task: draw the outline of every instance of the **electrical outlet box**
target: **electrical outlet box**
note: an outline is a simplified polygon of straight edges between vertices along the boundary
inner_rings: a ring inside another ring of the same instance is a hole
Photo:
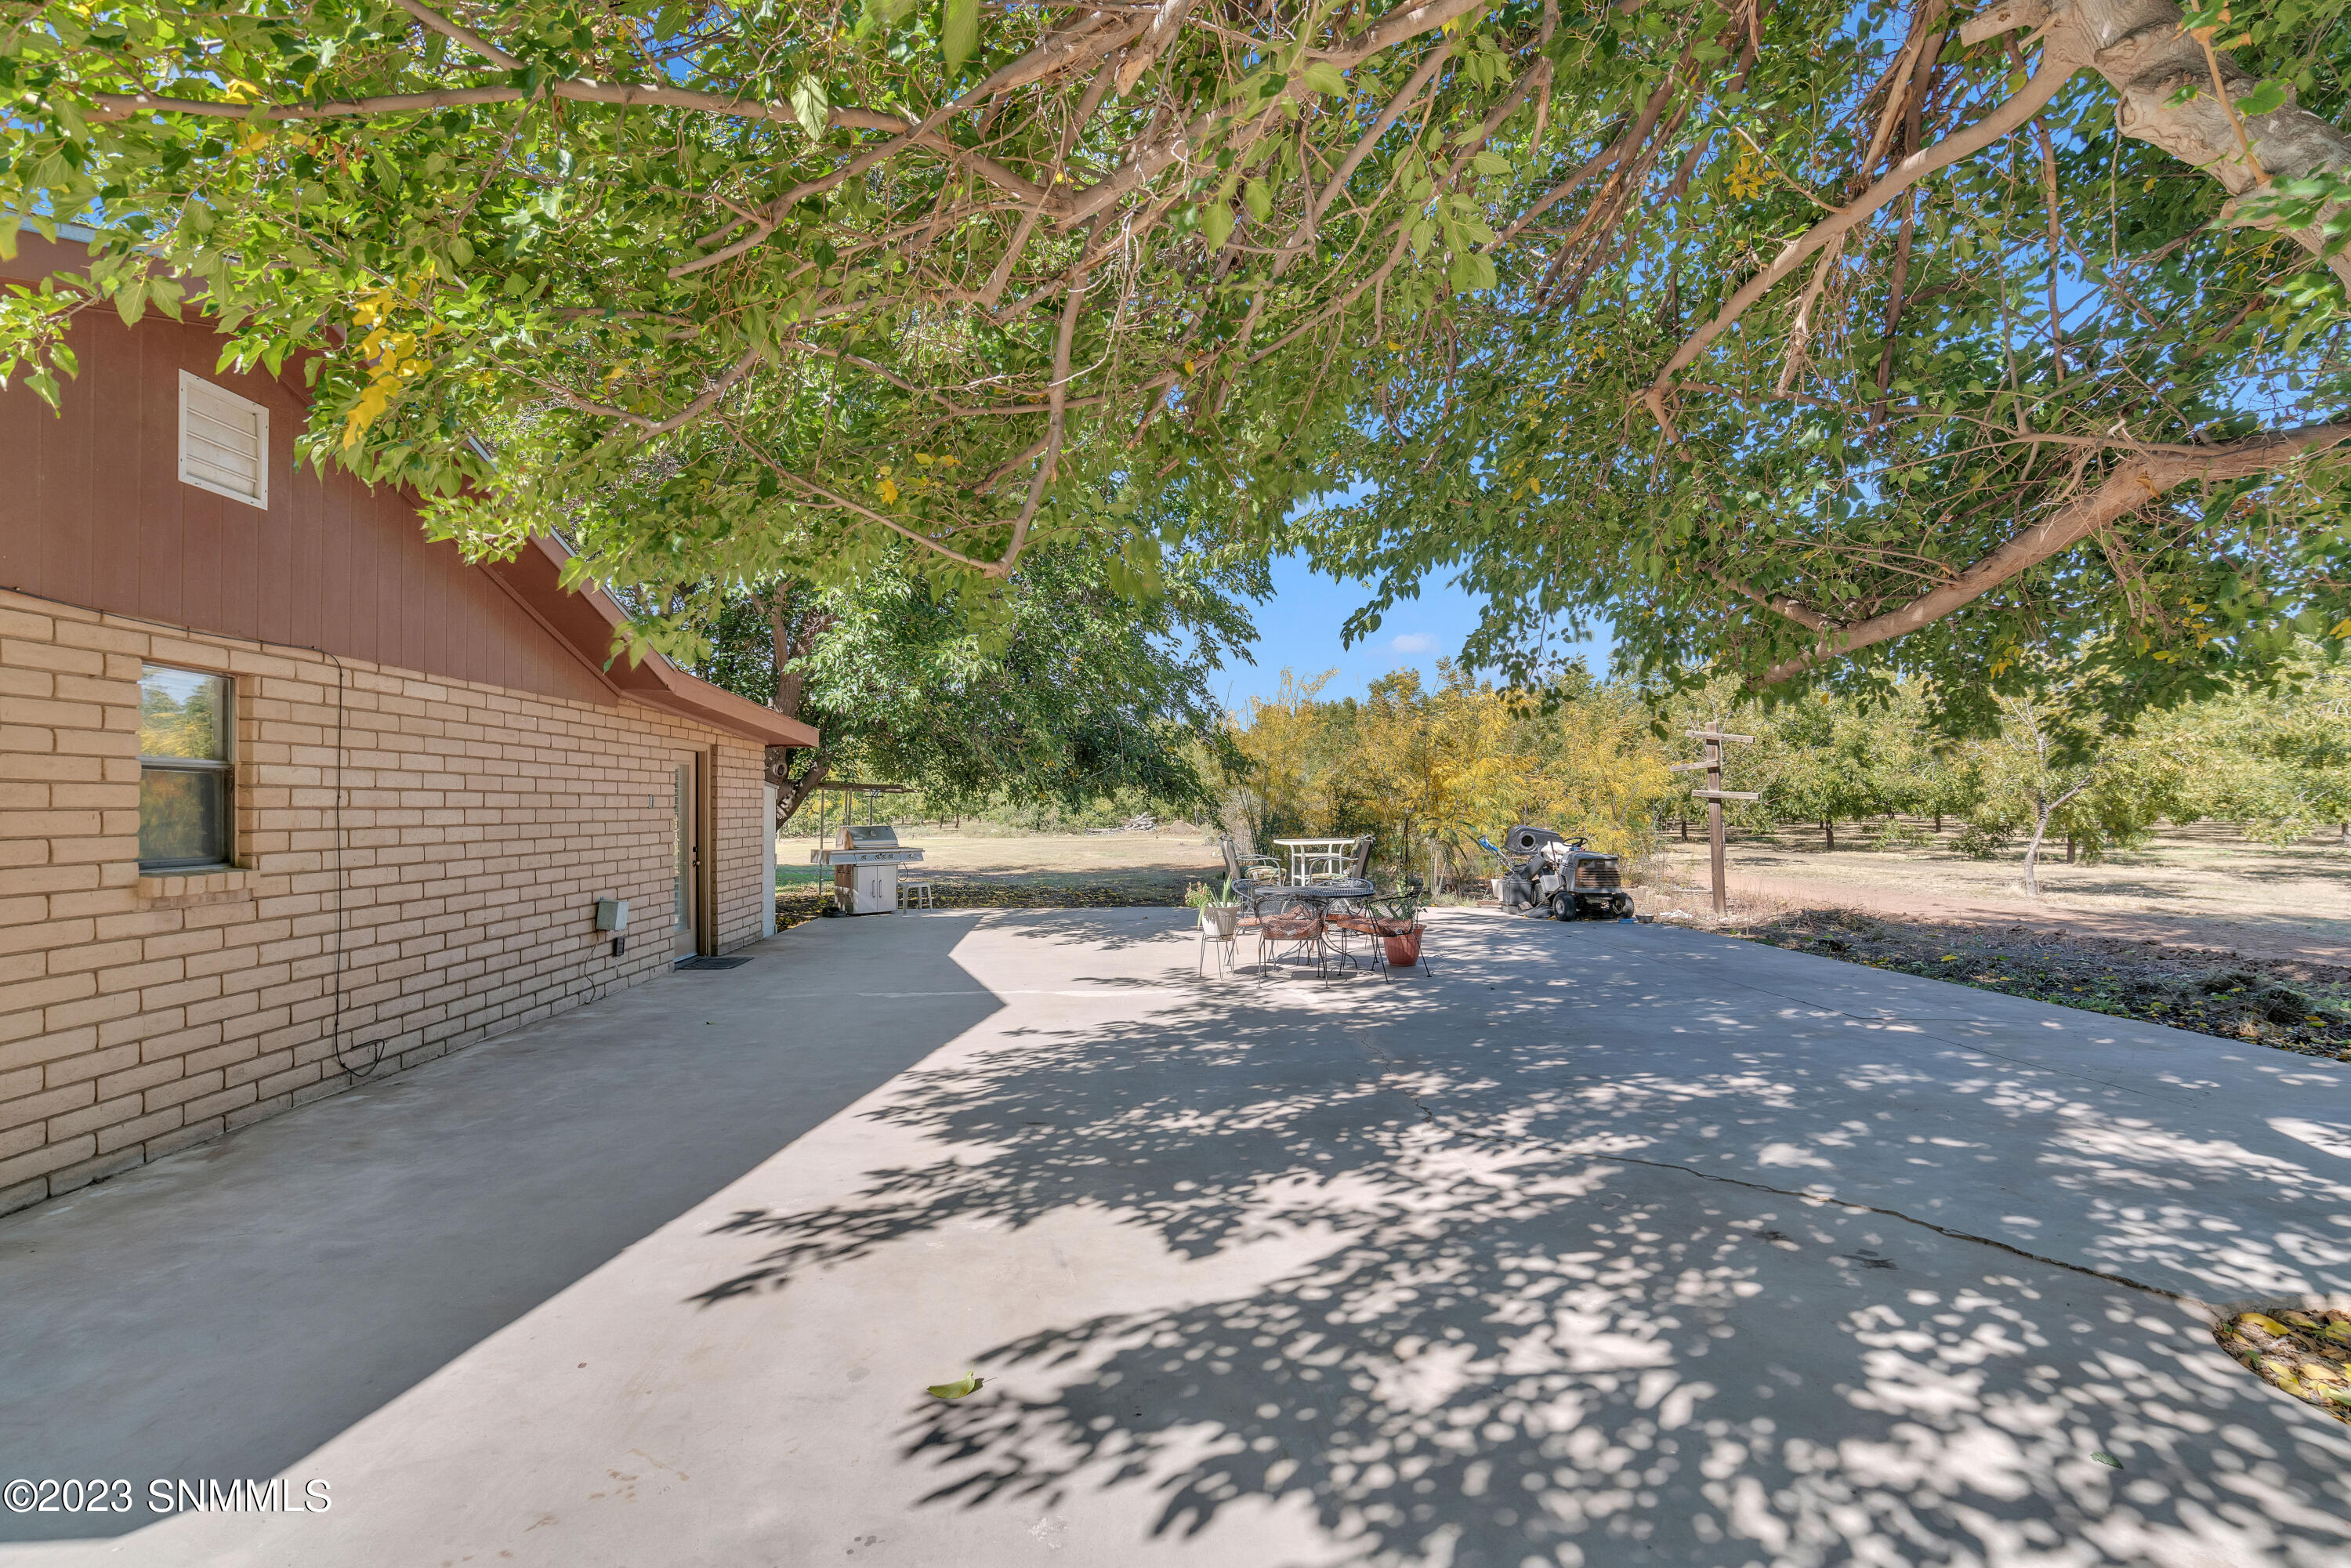
[[[610,898],[599,898],[595,904],[595,930],[617,933],[628,930],[629,907],[626,900]]]

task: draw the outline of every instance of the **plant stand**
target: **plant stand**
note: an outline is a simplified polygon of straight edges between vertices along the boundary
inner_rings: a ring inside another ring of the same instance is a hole
[[[1220,977],[1230,972],[1237,961],[1235,953],[1239,911],[1237,905],[1213,905],[1198,909],[1200,936],[1196,960],[1196,974],[1204,977],[1207,954],[1213,944],[1217,952]]]

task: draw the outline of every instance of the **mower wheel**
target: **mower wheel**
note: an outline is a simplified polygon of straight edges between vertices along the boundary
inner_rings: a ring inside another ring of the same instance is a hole
[[[1621,919],[1632,917],[1635,912],[1632,898],[1627,894],[1620,892],[1613,895],[1610,904],[1610,913],[1614,918]]]
[[[1574,919],[1576,913],[1572,895],[1562,891],[1554,894],[1550,900],[1550,910],[1552,919],[1563,921]]]

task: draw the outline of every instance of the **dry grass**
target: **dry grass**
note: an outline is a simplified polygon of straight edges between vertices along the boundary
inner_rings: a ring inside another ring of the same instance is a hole
[[[1031,908],[1176,905],[1181,902],[1186,883],[1221,876],[1221,854],[1208,829],[1178,823],[1151,833],[1021,834],[989,824],[973,824],[974,831],[955,831],[944,826],[902,826],[900,841],[925,852],[918,869],[932,880],[935,905],[953,908]],[[785,838],[779,845],[778,906],[780,924],[790,925],[817,914],[825,901],[831,873],[807,864],[807,854],[818,844],[812,834]]]

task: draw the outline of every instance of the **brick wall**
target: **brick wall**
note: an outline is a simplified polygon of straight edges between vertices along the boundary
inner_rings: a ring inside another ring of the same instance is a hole
[[[756,939],[762,919],[760,747],[635,704],[605,708],[345,660],[340,671],[323,654],[172,631],[0,591],[0,1212],[25,1206],[348,1086],[347,1064],[406,1067],[665,971],[673,960],[673,768],[715,753],[716,946]],[[141,876],[137,864],[139,676],[146,661],[231,674],[236,703],[236,871],[188,876]],[[630,952],[617,960],[591,918],[600,894],[631,900]],[[336,824],[338,729],[342,806]]]

